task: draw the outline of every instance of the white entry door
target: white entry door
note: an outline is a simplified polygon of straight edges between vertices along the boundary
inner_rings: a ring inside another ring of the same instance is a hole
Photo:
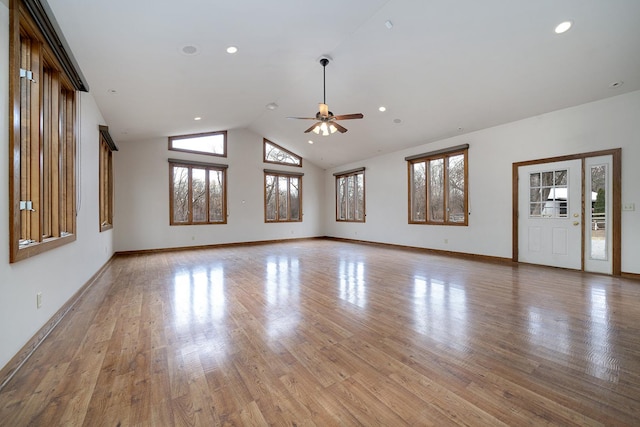
[[[582,160],[573,160],[523,166],[518,167],[518,261],[572,269],[582,269],[582,173],[581,168]]]

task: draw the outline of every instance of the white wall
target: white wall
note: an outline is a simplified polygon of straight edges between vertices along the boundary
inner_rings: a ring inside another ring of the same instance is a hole
[[[151,140],[122,143],[115,155],[115,206],[114,227],[116,235],[116,251],[123,251],[260,241],[322,236],[322,203],[324,196],[323,170],[303,160],[303,168],[263,163],[263,137],[245,129],[227,131],[227,157],[223,158],[168,150],[167,136]],[[186,159],[212,163],[228,164],[227,175],[227,190],[228,212],[227,224],[211,225],[169,226],[169,171],[168,158]],[[303,222],[264,224],[264,169],[284,170],[304,173],[302,184]]]
[[[2,147],[0,153],[0,367],[4,366],[67,301],[77,291],[106,263],[113,253],[113,231],[99,232],[98,172],[99,124],[105,124],[91,95],[84,92],[79,98],[81,106],[80,124],[81,131],[78,143],[82,165],[79,183],[80,198],[77,220],[77,241],[13,264],[9,264],[9,199],[8,190],[9,142],[8,83],[5,72],[0,80],[0,139]],[[0,70],[8,70],[8,8],[0,3]],[[40,309],[36,309],[36,295],[42,291],[43,303]]]
[[[616,148],[622,148],[622,203],[635,203],[636,211],[622,211],[622,272],[640,274],[640,155],[640,90],[632,93],[550,113],[476,132],[451,138],[332,169],[325,173],[326,193],[329,199],[335,196],[333,173],[365,166],[367,218],[365,224],[339,223],[335,221],[335,202],[328,200],[325,205],[326,233],[329,236],[476,254],[498,257],[511,258],[512,245],[511,226],[512,163],[529,160]],[[468,227],[424,225],[409,225],[407,219],[408,200],[406,156],[459,145],[469,143],[469,190],[470,214]]]

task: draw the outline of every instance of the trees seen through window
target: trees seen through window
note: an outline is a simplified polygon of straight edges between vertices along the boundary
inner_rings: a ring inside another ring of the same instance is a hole
[[[218,165],[174,160],[170,160],[170,181],[171,185],[170,192],[170,225],[219,224],[226,223],[227,214],[226,201],[226,165]]]
[[[302,221],[302,203],[301,198],[302,174],[291,174],[275,171],[265,171],[264,177],[265,181],[265,222],[297,222]]]
[[[410,191],[409,198],[409,223],[460,225],[467,225],[467,159],[468,145],[452,151],[441,152],[408,158]]]
[[[336,180],[336,221],[365,222],[365,198],[364,175],[364,168],[344,173],[335,174]]]

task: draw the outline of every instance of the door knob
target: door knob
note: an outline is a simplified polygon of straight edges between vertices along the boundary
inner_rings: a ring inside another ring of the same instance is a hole
[[[575,226],[577,226],[581,223],[578,221],[574,221],[573,224]]]
[[[578,218],[579,216],[579,214],[578,213],[574,213],[573,216],[574,218]]]

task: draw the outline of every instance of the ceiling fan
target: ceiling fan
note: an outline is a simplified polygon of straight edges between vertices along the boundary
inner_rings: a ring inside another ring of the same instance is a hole
[[[324,57],[320,59],[320,63],[323,67],[323,103],[319,103],[319,110],[314,117],[288,117],[291,119],[316,120],[318,121],[303,133],[313,132],[323,136],[327,136],[338,131],[341,133],[347,132],[347,129],[336,122],[340,120],[361,119],[364,117],[362,113],[349,114],[336,116],[330,111],[326,102],[326,67],[329,62],[328,58]]]

